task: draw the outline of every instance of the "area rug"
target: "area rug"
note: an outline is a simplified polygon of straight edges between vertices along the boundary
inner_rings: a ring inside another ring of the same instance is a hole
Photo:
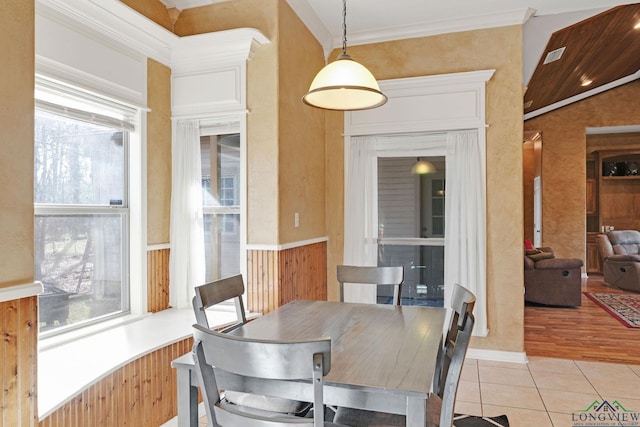
[[[602,293],[597,293],[583,292],[587,297],[606,311],[612,316],[628,328],[640,328],[640,295],[632,294]]]
[[[503,415],[495,417],[485,417],[475,416],[456,414],[454,417],[453,426],[456,427],[509,427],[509,422],[507,416]]]

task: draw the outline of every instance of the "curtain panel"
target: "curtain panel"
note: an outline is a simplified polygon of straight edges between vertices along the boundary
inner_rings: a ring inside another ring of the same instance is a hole
[[[486,190],[485,155],[478,139],[478,129],[447,132],[447,139],[445,206],[445,307],[449,306],[453,285],[457,283],[467,288],[476,295],[474,336],[487,336],[486,305]]]
[[[172,143],[172,182],[170,236],[171,247],[169,267],[170,271],[170,306],[178,308],[186,308],[191,306],[191,300],[194,294],[194,287],[204,283],[205,273],[205,263],[201,171],[200,136],[199,122],[195,120],[178,120],[176,126],[176,133]]]
[[[375,137],[353,137],[348,145],[348,161],[345,165],[345,194],[344,207],[345,213],[344,264],[348,265],[371,266],[377,266],[377,249],[378,227],[377,209],[371,208],[377,205],[377,165]],[[372,303],[376,303],[377,290],[375,284],[351,287],[347,283],[344,290],[344,300]]]

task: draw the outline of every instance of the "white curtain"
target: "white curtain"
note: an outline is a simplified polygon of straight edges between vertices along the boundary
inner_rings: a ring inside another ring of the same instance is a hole
[[[176,125],[176,131],[172,143],[172,184],[170,238],[171,243],[170,258],[170,306],[178,308],[191,307],[191,299],[194,294],[193,288],[204,283],[205,271],[201,171],[200,140],[199,122],[195,120],[179,120]]]
[[[487,336],[486,301],[486,197],[485,150],[480,145],[478,137],[478,129],[449,132],[447,138],[445,205],[445,307],[449,305],[453,284],[457,283],[467,288],[476,295],[474,335]]]
[[[347,143],[347,154],[345,168],[345,184],[344,207],[345,217],[344,232],[344,265],[377,266],[377,240],[378,236],[377,223],[377,209],[370,208],[377,205],[377,167],[376,146],[374,137],[353,137]],[[353,301],[375,303],[377,291],[375,285],[351,287],[346,284],[344,292],[344,301]]]

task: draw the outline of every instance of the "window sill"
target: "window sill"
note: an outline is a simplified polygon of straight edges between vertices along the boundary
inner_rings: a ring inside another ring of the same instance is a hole
[[[195,319],[191,309],[169,309],[157,313],[137,316],[128,316],[106,323],[101,330],[76,331],[41,340],[39,344],[38,365],[38,412],[42,420],[88,386],[98,381],[117,369],[153,351],[191,336]],[[220,326],[235,321],[235,311],[223,309],[208,312],[210,325]]]

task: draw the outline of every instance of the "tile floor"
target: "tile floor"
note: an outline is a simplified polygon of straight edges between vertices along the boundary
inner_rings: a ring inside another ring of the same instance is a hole
[[[456,401],[456,412],[477,415],[493,416],[504,414],[508,415],[511,427],[571,427],[576,424],[572,419],[572,413],[585,409],[595,400],[613,402],[617,400],[625,409],[640,413],[640,366],[536,357],[529,357],[529,364],[520,364],[466,359]],[[621,425],[640,425],[636,422]],[[611,422],[604,424],[592,424],[611,426]]]
[[[577,424],[572,421],[572,413],[585,409],[596,400],[612,402],[617,401],[628,410],[640,413],[640,366],[537,357],[529,357],[529,364],[497,362],[471,359],[466,359],[457,395],[456,412],[474,415],[494,416],[504,414],[508,416],[511,427],[572,427]],[[206,427],[206,417],[201,417],[200,426]],[[608,427],[616,424],[609,422],[602,424],[594,424]],[[639,426],[639,423],[628,423],[623,426]]]

